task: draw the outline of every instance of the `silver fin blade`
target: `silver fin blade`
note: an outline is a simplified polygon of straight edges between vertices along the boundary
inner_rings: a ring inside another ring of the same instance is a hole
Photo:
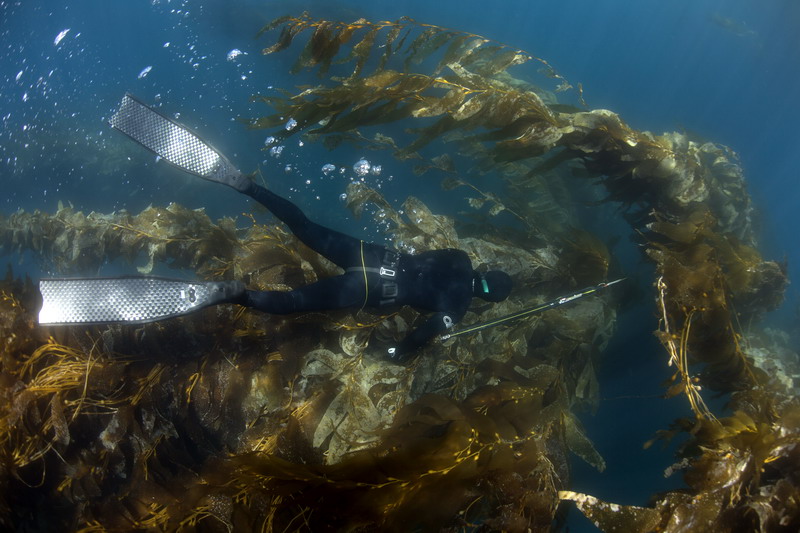
[[[127,93],[123,98],[119,108],[109,121],[112,127],[124,133],[138,143],[155,153],[166,161],[187,172],[206,179],[222,183],[238,189],[244,178],[239,170],[234,167],[227,158],[185,127],[149,107]]]
[[[153,277],[125,277],[120,278],[42,279],[39,285],[43,300],[43,306],[39,314],[39,323],[55,325],[80,324],[129,323],[144,323],[187,314],[209,305],[223,302],[238,291],[245,290],[240,282],[193,282]]]

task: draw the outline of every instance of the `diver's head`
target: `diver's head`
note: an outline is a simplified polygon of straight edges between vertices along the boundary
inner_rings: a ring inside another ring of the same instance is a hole
[[[499,302],[505,300],[510,294],[512,287],[512,281],[509,275],[501,271],[493,270],[483,274],[475,271],[473,279],[473,295],[492,302]]]

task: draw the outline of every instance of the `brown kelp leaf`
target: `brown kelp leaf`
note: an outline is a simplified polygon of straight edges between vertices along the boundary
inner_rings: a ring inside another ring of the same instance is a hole
[[[413,40],[409,46],[404,67],[405,72],[409,70],[410,65],[415,64],[419,64],[426,58],[447,42],[454,34],[435,27],[429,27]]]
[[[456,172],[454,160],[447,154],[442,154],[442,155],[432,158],[430,164],[416,165],[414,167],[414,171],[415,175],[421,175],[430,170],[434,169],[449,173],[454,173]]]
[[[383,44],[384,50],[378,65],[375,71],[380,71],[384,69],[386,65],[393,53],[393,44],[403,29],[399,24],[390,29]],[[406,36],[410,33],[411,29],[407,29],[404,37],[400,41],[397,48],[398,49],[402,48]]]
[[[307,27],[303,22],[291,25],[287,25],[282,28],[280,36],[275,44],[262,50],[262,53],[266,55],[284,50],[290,46],[295,36]]]
[[[456,106],[460,106],[467,93],[461,88],[457,87],[449,90],[443,97],[438,98],[426,97],[422,97],[421,102],[413,111],[411,115],[418,118],[436,116],[450,111]]]
[[[494,57],[483,62],[477,64],[475,68],[475,72],[483,76],[490,77],[506,70],[512,66],[521,64],[530,60],[531,56],[519,50],[507,49],[500,49],[494,53]]]
[[[403,208],[411,225],[437,243],[434,247],[449,248],[458,239],[451,219],[441,215],[434,215],[425,204],[415,197],[410,197],[403,203]]]
[[[577,455],[600,472],[605,470],[606,464],[603,458],[595,448],[592,442],[586,436],[584,431],[575,417],[570,412],[565,411],[563,417],[566,443],[571,451]]]
[[[294,19],[294,17],[290,15],[286,15],[272,20],[272,21],[263,27],[258,32],[255,37],[257,38],[261,36],[262,34],[272,30]],[[301,16],[308,16],[308,12],[304,12]]]
[[[71,439],[67,421],[64,415],[63,399],[61,391],[58,391],[52,398],[50,404],[50,422],[54,431],[54,436],[55,440],[64,445],[69,445]]]
[[[350,56],[348,56],[348,61],[356,58],[356,65],[351,76],[354,78],[360,75],[363,68],[367,61],[372,50],[375,39],[380,28],[376,26],[370,29],[358,43],[352,48]]]
[[[490,93],[484,92],[480,92],[473,95],[460,105],[458,109],[454,110],[451,114],[452,118],[458,121],[462,121],[471,118],[475,115],[487,104],[491,97]]]
[[[391,70],[383,70],[363,79],[363,80],[358,83],[363,83],[366,87],[375,88],[386,88],[404,77],[403,73]]]
[[[655,530],[661,519],[658,511],[654,509],[631,506],[625,506],[604,502],[590,495],[568,491],[558,491],[558,497],[562,500],[569,500],[574,501],[583,514],[605,533],[647,533]]]
[[[438,74],[446,66],[453,63],[461,63],[477,48],[490,41],[486,39],[480,38],[473,35],[466,34],[454,38],[450,43],[442,58],[437,66],[434,70],[434,74]]]
[[[333,24],[327,21],[323,21],[317,25],[314,31],[290,72],[295,74],[305,68],[309,68],[319,64],[321,64],[319,72],[320,77],[328,71],[332,60],[338,52],[341,44],[339,28],[333,26]],[[342,38],[346,41],[347,37]]]
[[[455,178],[449,177],[445,177],[442,181],[441,185],[443,190],[448,191],[452,190],[466,184],[463,181]]]
[[[506,207],[500,201],[494,200],[490,196],[489,200],[491,201],[491,206],[489,210],[489,216],[496,216],[500,213],[506,210]]]

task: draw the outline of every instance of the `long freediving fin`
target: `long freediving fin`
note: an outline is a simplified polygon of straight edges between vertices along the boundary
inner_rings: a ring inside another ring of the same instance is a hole
[[[127,323],[145,323],[188,314],[208,306],[232,301],[245,293],[244,284],[238,281],[200,282],[143,276],[115,278],[79,278],[41,279],[39,285],[44,303],[39,314],[39,323],[53,325]]]
[[[164,160],[186,172],[208,180],[224,184],[240,191],[245,191],[251,180],[244,175],[222,154],[192,132],[188,128],[157,112],[127,93],[123,98],[119,108],[109,121],[111,126],[125,134],[138,143],[158,155]]]

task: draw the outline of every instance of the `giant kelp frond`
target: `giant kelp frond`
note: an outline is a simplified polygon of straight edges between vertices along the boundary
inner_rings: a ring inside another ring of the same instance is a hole
[[[168,256],[173,259],[175,268],[211,268],[215,257],[231,257],[237,243],[233,221],[227,219],[214,226],[202,210],[190,210],[176,204],[165,207],[150,207],[134,217],[124,211],[110,214],[91,213],[85,214],[60,204],[58,211],[52,216],[37,211],[32,213],[20,211],[11,215],[0,224],[0,244],[8,251],[29,249],[52,261],[55,269],[65,274],[70,273],[95,272],[106,261],[110,262],[120,258],[132,263],[143,256],[148,262],[138,268],[140,273],[149,273],[155,264]]]
[[[306,29],[314,30],[297,63],[302,66],[312,66],[322,62],[324,73],[338,50],[362,29],[367,33],[343,61],[357,60],[356,70],[336,87],[314,86],[291,98],[259,97],[276,109],[276,115],[252,120],[249,125],[258,128],[275,127],[291,117],[299,123],[296,132],[308,127],[311,135],[345,132],[407,118],[441,117],[436,123],[419,131],[415,143],[397,151],[398,158],[418,157],[417,151],[442,134],[455,129],[471,131],[480,128],[489,130],[481,139],[499,139],[493,158],[502,162],[531,156],[520,153],[525,149],[536,151],[537,141],[549,137],[548,130],[558,123],[556,114],[545,104],[546,92],[529,85],[521,89],[505,72],[508,67],[526,62],[533,57],[478,36],[420,24],[410,20],[375,23],[360,20],[351,24],[316,21],[305,15],[286,22],[278,44],[288,35],[294,36]],[[447,46],[431,72],[410,72],[409,66],[424,64],[436,51]],[[378,66],[368,74],[362,74],[370,50],[383,46],[383,55]],[[386,68],[390,56],[405,57],[402,68]],[[385,30],[386,39],[383,43],[376,41],[376,36]],[[547,64],[548,72],[568,86]],[[393,48],[394,39],[404,32],[400,42]],[[279,46],[264,51],[270,53],[286,47]]]
[[[355,63],[351,78],[360,77],[374,50],[382,50],[371,75],[380,74],[394,58],[402,59],[402,72],[409,72],[411,67],[427,62],[437,61],[432,73],[438,74],[447,67],[460,65],[483,77],[495,76],[513,66],[522,64],[532,60],[539,62],[548,77],[558,81],[558,92],[574,88],[543,59],[532,56],[522,51],[479,35],[416,22],[406,16],[396,21],[370,22],[363,18],[350,23],[313,19],[307,12],[298,17],[282,17],[274,20],[259,31],[259,36],[281,26],[281,32],[275,44],[264,49],[263,53],[268,54],[284,50],[291,45],[296,36],[304,32],[312,33],[292,70],[296,72],[304,68],[318,67],[320,76],[325,75],[333,63],[345,64]],[[341,50],[350,45],[349,53]]]
[[[678,365],[680,373],[676,375],[672,391],[684,390],[691,398],[695,397],[692,381],[700,382],[717,390],[739,390],[766,383],[766,376],[748,360],[741,344],[740,316],[754,321],[766,310],[777,308],[781,301],[787,279],[777,263],[764,261],[754,249],[739,243],[737,239],[716,233],[716,219],[706,210],[700,209],[687,216],[679,223],[667,222],[662,215],[655,214],[655,220],[647,226],[654,236],[646,253],[658,264],[659,309],[663,328],[658,337],[670,353],[670,362]],[[706,363],[706,370],[690,380],[686,371],[689,361]],[[698,416],[708,416],[701,403],[692,402],[693,408]]]
[[[499,162],[532,157],[550,148],[557,135],[551,131],[558,123],[557,117],[535,92],[517,90],[469,73],[459,66],[446,75],[438,76],[385,70],[372,76],[347,80],[341,85],[332,88],[320,86],[309,88],[289,99],[273,97],[257,97],[275,108],[277,114],[249,121],[252,128],[272,128],[284,123],[289,116],[298,122],[297,132],[307,127],[310,135],[341,133],[409,118],[439,117],[435,123],[416,132],[418,138],[409,145],[396,151],[398,158],[420,157],[416,152],[443,134],[455,130],[489,130],[480,136],[480,140],[501,140],[492,151],[492,157]]]

